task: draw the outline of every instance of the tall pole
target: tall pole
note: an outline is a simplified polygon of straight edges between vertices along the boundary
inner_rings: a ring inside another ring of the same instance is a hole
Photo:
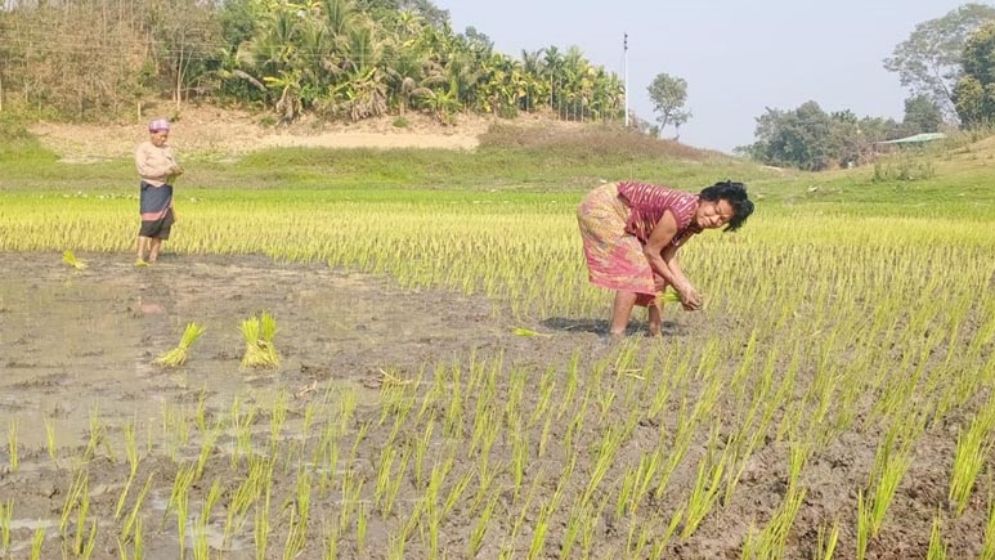
[[[628,109],[629,103],[628,72],[628,37],[627,33],[624,33],[623,46],[624,50],[623,66],[624,80],[624,124],[627,129],[629,125],[629,113]]]

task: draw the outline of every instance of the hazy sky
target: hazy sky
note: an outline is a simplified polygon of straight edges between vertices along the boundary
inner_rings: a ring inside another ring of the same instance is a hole
[[[605,0],[433,0],[437,6],[449,10],[455,31],[471,26],[491,37],[497,50],[519,58],[523,49],[534,50],[551,45],[580,47],[589,60],[623,76],[622,34],[629,34],[629,79],[630,107],[643,119],[654,120],[646,88],[660,71],[686,79],[688,83],[688,107],[694,115],[681,130],[682,142],[726,151],[752,142],[756,118],[768,108],[793,109],[811,98],[827,111],[849,109],[860,115],[902,118],[907,92],[900,86],[897,74],[886,71],[881,64],[897,44],[905,40],[918,23],[944,15],[967,1],[955,0],[701,0],[695,1]]]

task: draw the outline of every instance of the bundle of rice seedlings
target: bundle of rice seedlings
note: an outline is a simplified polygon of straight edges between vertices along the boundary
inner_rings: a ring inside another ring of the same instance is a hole
[[[680,297],[677,292],[670,290],[664,292],[658,296],[661,304],[672,303],[680,303],[681,301]]]
[[[513,333],[517,336],[528,337],[550,337],[553,335],[546,333],[542,333],[523,327],[517,327],[513,329]]]
[[[154,360],[154,364],[166,367],[177,367],[182,365],[186,362],[189,350],[191,346],[205,331],[204,327],[195,323],[189,323],[186,327],[181,338],[179,345],[175,348],[160,355]]]
[[[263,312],[259,318],[253,316],[243,321],[240,329],[246,344],[245,352],[241,363],[243,367],[279,367],[280,359],[273,343],[277,328],[274,318],[268,312]]]
[[[82,270],[87,268],[86,263],[77,259],[72,250],[66,250],[63,254],[62,261],[69,266],[77,270]]]

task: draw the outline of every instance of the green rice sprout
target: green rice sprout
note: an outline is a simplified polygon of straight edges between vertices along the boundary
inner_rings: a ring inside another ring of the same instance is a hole
[[[41,555],[45,539],[45,535],[46,531],[44,527],[39,527],[34,533],[32,538],[30,560],[41,560],[42,556]]]
[[[83,261],[79,260],[71,250],[65,250],[62,256],[62,262],[68,266],[76,270],[83,270],[87,268],[87,264]]]
[[[857,499],[857,510],[856,560],[863,560],[866,556],[867,547],[869,542],[871,530],[871,514],[862,489],[859,489]]]
[[[838,520],[834,520],[833,524],[827,534],[826,527],[820,527],[817,534],[816,549],[814,560],[832,560],[839,540],[840,530]]]
[[[275,368],[280,366],[280,358],[273,343],[277,328],[275,320],[269,313],[263,312],[259,317],[253,316],[243,321],[240,327],[246,346],[244,355],[241,363],[242,367],[252,367]]]
[[[987,510],[987,520],[985,528],[984,542],[981,553],[979,557],[983,560],[995,560],[995,500],[991,494],[989,496],[989,504]]]
[[[205,328],[197,323],[192,322],[187,324],[178,346],[170,350],[159,355],[154,361],[155,364],[164,367],[179,367],[185,364],[187,360],[189,350],[193,343],[205,332]]]
[[[521,327],[517,327],[512,330],[514,335],[522,337],[551,337],[554,335],[547,333],[541,333],[527,328]]]
[[[56,436],[54,424],[50,418],[46,418],[43,420],[46,436],[46,447],[49,455],[53,462],[58,463],[58,449],[56,441]]]
[[[468,556],[472,558],[476,557],[482,547],[493,513],[498,501],[498,496],[496,493],[488,502],[478,518],[471,533],[467,548]]]
[[[927,556],[927,560],[946,560],[947,556],[947,547],[942,538],[940,520],[938,515],[934,520],[932,527]]]
[[[19,423],[16,419],[12,419],[9,424],[8,435],[9,463],[11,472],[16,472],[19,467],[18,444],[18,431]]]
[[[137,552],[141,544],[141,519],[140,514],[142,506],[146,496],[150,490],[156,474],[154,471],[150,475],[142,489],[139,493],[133,506],[121,529],[118,541],[127,542],[128,538],[133,536],[134,543],[137,557]],[[131,533],[134,529],[134,534]]]
[[[11,531],[11,523],[13,516],[13,500],[9,499],[4,503],[0,503],[0,557],[5,557],[10,553]]]

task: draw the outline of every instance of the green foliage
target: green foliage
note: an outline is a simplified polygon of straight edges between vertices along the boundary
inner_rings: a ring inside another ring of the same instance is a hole
[[[620,78],[587,60],[575,46],[562,53],[556,46],[523,55],[521,60],[494,51],[491,39],[471,26],[462,34],[452,31],[447,13],[426,0],[226,0],[222,2],[137,0],[120,10],[120,0],[96,0],[84,3],[21,3],[0,21],[10,25],[18,40],[0,44],[0,59],[5,60],[3,86],[8,97],[22,99],[28,107],[52,107],[63,118],[92,119],[135,114],[145,100],[169,98],[178,106],[192,98],[269,108],[285,123],[309,112],[336,119],[358,120],[412,109],[435,115],[448,123],[458,111],[472,111],[513,118],[521,111],[551,110],[570,120],[601,120],[621,117],[623,92]]]
[[[755,134],[756,142],[742,150],[755,159],[770,165],[796,167],[804,170],[815,171],[864,162],[869,158],[873,143],[901,135],[901,128],[894,120],[866,117],[861,119],[849,110],[828,114],[814,101],[809,101],[790,111],[768,108],[767,113],[758,118]]]
[[[963,52],[963,75],[958,82],[954,92],[955,106],[963,126],[969,128],[987,124],[995,120],[995,22],[982,27],[969,38]]]
[[[884,68],[898,73],[902,85],[909,88],[912,92],[929,96],[942,110],[952,112],[954,105],[954,89],[963,50],[969,36],[982,25],[995,19],[995,7],[983,4],[970,3],[953,10],[942,17],[919,23],[906,40],[896,46],[891,57],[884,60]]]
[[[903,123],[904,133],[911,135],[921,133],[928,133],[937,132],[943,123],[943,114],[936,102],[928,96],[920,94],[906,99]]]

